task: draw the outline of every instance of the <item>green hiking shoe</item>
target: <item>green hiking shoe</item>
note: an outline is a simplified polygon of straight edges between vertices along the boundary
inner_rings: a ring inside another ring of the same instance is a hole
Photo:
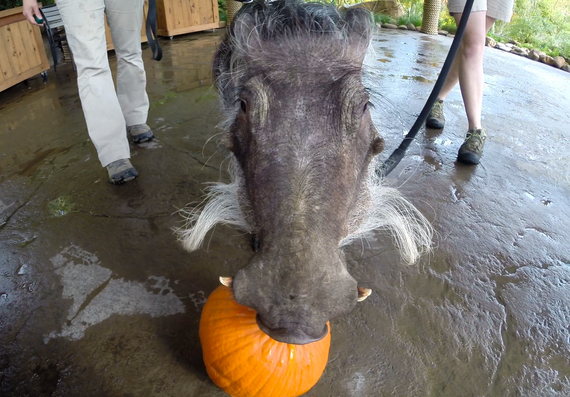
[[[149,141],[153,139],[154,137],[153,133],[150,127],[146,124],[142,124],[127,126],[127,131],[131,138],[133,142],[137,144]]]
[[[439,129],[444,129],[445,119],[443,109],[443,100],[437,99],[429,113],[426,120],[426,125],[428,128]]]
[[[476,130],[468,130],[465,141],[464,141],[459,150],[457,160],[463,163],[473,165],[479,164],[483,149],[486,139],[486,132],[482,129],[478,129]]]

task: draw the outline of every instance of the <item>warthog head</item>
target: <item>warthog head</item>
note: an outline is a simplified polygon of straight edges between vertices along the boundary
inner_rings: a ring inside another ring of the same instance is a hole
[[[351,9],[342,14],[330,5],[293,1],[255,2],[243,6],[215,55],[214,70],[224,116],[227,146],[233,154],[232,183],[213,185],[207,205],[189,213],[190,225],[181,234],[185,247],[190,250],[198,249],[210,228],[217,223],[226,223],[243,228],[257,237],[258,249],[251,262],[225,283],[231,283],[236,301],[258,311],[258,324],[269,335],[279,341],[297,344],[311,343],[327,335],[327,320],[348,312],[371,291],[357,287],[357,282],[348,272],[341,247],[377,228],[391,228],[407,261],[414,261],[422,248],[430,245],[430,230],[424,218],[393,189],[382,186],[378,178],[369,170],[372,158],[383,150],[384,142],[373,125],[369,111],[369,96],[362,82],[362,64],[371,37],[371,16],[364,9]]]

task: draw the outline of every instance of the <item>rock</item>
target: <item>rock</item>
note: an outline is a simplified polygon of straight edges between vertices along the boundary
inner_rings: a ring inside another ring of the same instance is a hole
[[[382,14],[391,16],[395,18],[398,18],[404,15],[405,13],[403,6],[396,0],[382,0],[378,1],[369,1],[360,3],[346,7],[345,8],[359,7],[364,8],[376,14]]]
[[[510,39],[508,43],[508,44],[512,44],[520,47],[520,43],[513,39]]]
[[[494,47],[503,51],[509,52],[511,51],[511,47],[506,46],[504,43],[497,43],[496,47]]]
[[[542,52],[544,51],[539,51],[539,61],[545,63],[546,63],[546,53]]]
[[[493,38],[489,37],[486,37],[486,41],[485,45],[490,47],[492,48],[496,47],[497,43],[496,42]]]
[[[570,72],[570,66],[567,62],[561,69],[567,72]]]
[[[397,29],[398,27],[397,25],[388,23],[386,23],[381,25],[382,28],[391,29]]]
[[[526,58],[527,54],[528,56],[529,50],[523,47],[515,46],[512,47],[512,52],[518,55],[525,56]]]
[[[540,57],[540,51],[539,51],[535,49],[531,50],[527,56],[530,59],[536,61],[538,61]]]
[[[512,49],[514,46],[514,44],[509,42],[510,43],[504,43],[505,46]]]
[[[555,66],[554,58],[548,55],[546,55],[543,62],[548,65],[553,66]]]
[[[376,23],[376,27],[379,29],[381,29],[381,27],[382,27],[380,23]]]
[[[561,68],[566,64],[566,59],[561,56],[557,56],[553,58],[554,65],[552,66],[555,66],[560,69]]]
[[[399,24],[398,29],[402,30],[406,30],[408,29],[406,25],[400,25]]]
[[[449,33],[449,32],[444,30],[440,30],[439,29],[438,34],[441,35],[447,36]]]
[[[410,24],[407,25],[407,29],[413,31],[417,30],[416,29],[415,25],[410,23]]]

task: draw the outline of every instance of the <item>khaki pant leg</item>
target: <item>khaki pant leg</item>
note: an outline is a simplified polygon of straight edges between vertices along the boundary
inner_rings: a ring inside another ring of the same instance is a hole
[[[109,66],[106,46],[104,22],[104,13],[105,7],[104,0],[58,0],[57,4],[63,20],[69,45],[74,57],[77,68],[78,89],[89,134],[96,148],[100,162],[104,166],[119,159],[130,158],[129,144],[126,133],[126,125],[117,96]]]
[[[127,125],[146,124],[149,106],[149,102],[146,90],[146,75],[142,58],[141,39],[141,28],[143,20],[143,0],[105,0],[107,19],[110,27],[118,65],[117,78],[117,94]]]

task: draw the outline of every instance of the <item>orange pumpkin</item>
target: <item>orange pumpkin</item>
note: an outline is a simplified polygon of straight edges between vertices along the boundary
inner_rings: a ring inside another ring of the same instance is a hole
[[[231,289],[220,285],[210,296],[205,305],[201,316],[199,333],[203,351],[203,357],[208,374],[214,383],[233,397],[296,397],[308,391],[319,380],[327,364],[330,345],[330,332],[322,340],[305,345],[288,344],[276,341],[261,331],[257,324],[255,311],[236,302]]]

